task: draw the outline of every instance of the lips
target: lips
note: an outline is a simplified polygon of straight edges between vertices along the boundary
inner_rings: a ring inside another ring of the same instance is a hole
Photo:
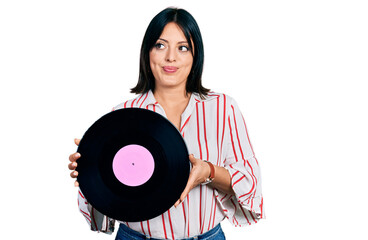
[[[163,69],[165,72],[170,73],[175,73],[176,72],[178,68],[173,66],[164,66]]]

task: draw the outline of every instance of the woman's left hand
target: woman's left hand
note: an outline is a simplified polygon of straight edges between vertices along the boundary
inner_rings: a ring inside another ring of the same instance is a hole
[[[189,176],[187,184],[183,192],[180,197],[180,199],[173,205],[176,207],[183,201],[191,189],[192,189],[205,181],[210,174],[211,170],[209,165],[205,162],[200,159],[195,158],[192,153],[190,156],[189,154],[189,159],[192,164],[192,168]]]

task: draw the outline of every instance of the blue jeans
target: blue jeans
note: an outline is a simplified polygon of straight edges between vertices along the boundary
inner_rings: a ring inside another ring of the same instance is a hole
[[[115,240],[144,240],[148,239],[153,240],[159,240],[155,238],[151,238],[133,230],[123,224],[120,224],[120,226],[116,236]],[[183,240],[225,240],[225,236],[219,223],[217,226],[205,233],[194,237],[182,239]]]

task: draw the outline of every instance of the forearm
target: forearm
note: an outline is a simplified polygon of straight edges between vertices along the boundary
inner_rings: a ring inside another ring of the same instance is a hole
[[[209,185],[210,186],[224,193],[232,195],[235,195],[231,183],[231,177],[229,172],[223,167],[218,166],[214,165],[215,171],[215,176],[213,180]]]

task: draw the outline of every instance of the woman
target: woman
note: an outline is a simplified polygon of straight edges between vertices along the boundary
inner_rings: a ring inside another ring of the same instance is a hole
[[[184,9],[167,8],[154,17],[148,27],[141,48],[139,81],[131,91],[139,95],[134,99],[129,100],[116,106],[113,110],[130,107],[145,108],[156,112],[164,116],[175,125],[182,135],[187,145],[190,154],[189,158],[192,167],[186,188],[174,206],[161,215],[150,220],[139,222],[121,222],[116,239],[129,239],[134,236],[138,239],[145,239],[149,237],[153,239],[183,239],[195,237],[199,239],[226,239],[219,224],[224,218],[228,218],[231,223],[236,226],[249,225],[264,217],[259,165],[255,157],[248,137],[245,123],[241,113],[235,101],[230,97],[224,94],[211,92],[202,86],[201,79],[204,58],[203,45],[200,31],[194,18]],[[107,232],[111,231],[110,225],[113,221],[100,214],[90,205],[79,190],[79,206],[82,213],[90,224],[92,229]],[[79,152],[70,155],[69,169],[74,171],[70,174],[74,179],[78,174],[75,170],[77,165],[76,161],[80,156]],[[80,140],[76,140],[77,146]]]

